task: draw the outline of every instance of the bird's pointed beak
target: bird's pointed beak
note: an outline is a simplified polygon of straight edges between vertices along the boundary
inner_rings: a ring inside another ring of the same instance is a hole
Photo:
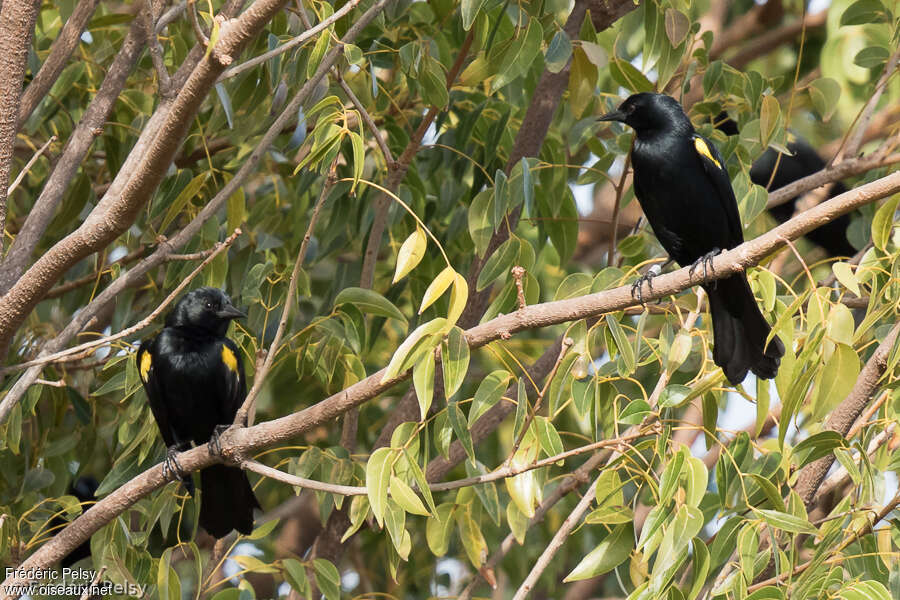
[[[217,312],[216,315],[221,318],[227,319],[246,318],[247,315],[230,304],[226,304],[222,309]]]
[[[597,118],[598,121],[616,121],[625,123],[626,118],[626,114],[619,110],[615,110]]]

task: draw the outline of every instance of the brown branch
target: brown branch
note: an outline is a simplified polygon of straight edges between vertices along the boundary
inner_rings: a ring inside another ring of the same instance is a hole
[[[825,26],[828,10],[813,14],[807,14],[804,18],[796,20],[764,33],[753,40],[725,62],[739,70],[747,66],[752,60],[768,54],[779,47],[794,40],[802,31]]]
[[[890,57],[886,63],[882,74],[876,84],[872,94],[863,109],[855,128],[843,150],[839,152],[835,158],[835,162],[840,162],[844,156],[857,156],[867,129],[873,117],[875,109],[887,85],[888,81],[897,69],[900,58],[900,47]]]
[[[887,360],[900,332],[900,322],[897,322],[867,361],[850,393],[831,413],[826,421],[824,429],[836,431],[846,437],[853,424],[863,411],[879,388],[879,383],[887,365]],[[817,492],[834,460],[834,455],[830,454],[805,466],[801,471],[794,489],[809,508],[815,503]]]
[[[9,187],[8,194],[12,194],[30,170],[39,157],[44,153],[51,144],[57,140],[57,135],[51,135],[49,139],[36,151],[17,175],[16,178]]]
[[[141,54],[146,40],[146,34],[139,18],[134,20],[98,91],[70,136],[60,157],[12,244],[4,262],[0,263],[0,294],[7,292],[24,271],[42,237],[94,140],[102,134],[104,125],[130,74]],[[185,61],[185,67],[192,69],[199,54],[192,59]]]
[[[5,237],[8,189],[13,157],[14,144],[18,128],[18,113],[28,51],[31,46],[34,26],[40,1],[36,0],[4,1],[0,7],[0,255],[2,255]]]
[[[655,278],[653,291],[645,295],[645,300],[652,300],[676,293],[698,283],[726,277],[756,264],[782,245],[782,238],[796,239],[826,220],[848,212],[864,204],[900,191],[900,171],[829,200],[767,233],[715,257],[708,279],[692,278],[687,267]],[[382,369],[357,383],[301,411],[247,428],[227,430],[222,437],[223,453],[228,459],[238,461],[240,457],[285,441],[327,422],[383,392],[409,376],[407,372],[387,381],[382,381],[386,371]],[[636,303],[630,293],[630,285],[581,297],[533,305],[474,327],[465,332],[470,347],[478,347],[512,333],[571,321],[621,309]],[[167,483],[160,465],[156,465],[131,480],[101,500],[33,554],[22,565],[23,569],[46,567],[56,561],[147,494]],[[178,454],[177,460],[186,473],[220,462],[222,457],[211,456],[204,446]],[[5,586],[23,584],[20,571],[4,582]]]
[[[79,43],[82,33],[93,15],[100,0],[80,0],[54,40],[47,58],[41,66],[37,74],[23,92],[18,110],[18,123],[23,124],[29,117],[41,101],[47,94],[67,63],[70,56]]]

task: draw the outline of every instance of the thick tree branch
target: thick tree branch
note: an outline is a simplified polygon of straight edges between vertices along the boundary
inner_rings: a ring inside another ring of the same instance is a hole
[[[827,220],[894,193],[900,190],[900,171],[828,200],[759,237],[715,257],[708,279],[692,278],[686,268],[655,277],[653,291],[645,294],[645,302],[676,293],[700,282],[723,278],[754,265],[784,244],[784,239],[796,239]],[[316,404],[293,414],[247,428],[227,431],[222,437],[223,454],[230,460],[238,462],[253,452],[288,440],[319,425],[326,423],[386,390],[410,375],[406,372],[393,379],[382,382],[385,373],[384,369]],[[465,331],[470,347],[477,347],[520,331],[557,324],[622,309],[635,304],[628,285],[621,287],[581,297],[533,305],[512,314],[501,316]],[[166,483],[160,465],[156,465],[131,480],[101,500],[33,554],[22,565],[23,569],[46,568],[87,539],[96,531],[145,496]],[[177,461],[187,473],[205,467],[223,459],[211,456],[204,446],[178,454]],[[4,586],[23,584],[19,573],[5,581]]]
[[[22,94],[21,101],[18,111],[18,123],[23,124],[46,95],[64,68],[71,54],[76,47],[85,28],[93,15],[100,0],[80,0],[71,15],[66,21],[52,45],[49,54],[37,74]]]
[[[886,368],[888,357],[896,343],[900,327],[900,322],[897,322],[866,363],[849,395],[832,411],[825,423],[825,429],[836,431],[846,437],[853,424],[866,407],[879,388],[879,383]],[[834,460],[834,455],[830,454],[805,466],[801,471],[794,489],[809,508],[815,503],[816,494]]]
[[[2,255],[5,238],[8,188],[12,165],[14,144],[18,128],[18,115],[20,99],[28,52],[30,47],[36,18],[40,0],[4,1],[0,7],[0,255]]]

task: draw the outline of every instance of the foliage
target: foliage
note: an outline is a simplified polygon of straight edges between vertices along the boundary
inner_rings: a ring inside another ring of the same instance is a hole
[[[864,366],[897,320],[900,241],[896,227],[897,196],[854,213],[849,239],[865,252],[857,263],[827,258],[806,240],[774,254],[748,275],[761,306],[788,349],[774,383],[751,379],[732,390],[711,360],[709,319],[690,290],[659,305],[534,329],[470,350],[464,329],[527,305],[592,294],[627,284],[664,254],[649,228],[641,227],[617,243],[612,263],[591,259],[579,242],[579,224],[589,223],[572,186],[618,184],[631,133],[594,120],[632,91],[665,90],[679,98],[697,95],[689,114],[700,132],[716,141],[729,168],[748,240],[771,228],[764,189],[750,182],[749,166],[768,147],[785,148],[790,128],[820,147],[851,132],[898,42],[898,8],[880,0],[834,0],[825,23],[772,48],[741,69],[728,65],[735,52],[710,54],[720,32],[699,31],[709,3],[651,0],[598,33],[588,17],[571,37],[564,29],[569,2],[434,1],[392,3],[347,46],[335,69],[377,126],[395,160],[407,160],[405,178],[393,189],[387,183],[395,169],[334,74],[317,87],[269,149],[261,165],[182,251],[202,252],[240,227],[244,233],[190,284],[222,286],[250,314],[231,331],[252,381],[259,352],[271,344],[286,303],[290,309],[286,332],[257,402],[256,423],[307,408],[385,368],[381,382],[412,371],[412,378],[359,407],[359,431],[347,448],[340,421],[325,422],[295,441],[257,453],[258,461],[299,477],[366,489],[358,496],[302,491],[308,510],[264,523],[230,550],[242,597],[321,593],[328,599],[379,591],[399,598],[457,595],[472,576],[496,581],[510,597],[579,500],[575,469],[597,453],[606,453],[589,473],[594,499],[583,522],[565,541],[537,584],[546,597],[561,597],[562,583],[598,577],[598,595],[644,599],[747,598],[900,598],[900,527],[887,505],[900,467],[891,452],[899,401],[896,345],[877,384],[877,408],[847,437],[823,428],[824,420],[852,390]],[[164,452],[131,356],[136,344],[162,326],[158,318],[150,328],[77,361],[49,364],[0,429],[0,559],[15,563],[48,541],[55,516],[71,519],[84,510],[67,490],[76,475],[95,474],[100,498],[161,461]],[[365,1],[318,36],[216,85],[193,120],[178,156],[128,232],[69,271],[60,285],[81,281],[39,304],[16,336],[5,365],[27,361],[103,288],[126,272],[138,255],[184,228],[249,158],[268,126],[372,1]],[[148,584],[153,597],[239,596],[222,573],[210,575],[211,539],[196,533],[197,500],[173,483],[141,499],[91,537],[92,563],[111,581]],[[58,154],[101,83],[134,17],[136,6],[101,3],[73,56],[51,90],[20,129],[15,152],[17,170],[53,134]],[[105,192],[161,101],[152,59],[145,51],[34,255],[38,256],[72,231]],[[120,331],[144,318],[197,266],[197,260],[170,260],[124,292],[87,337]],[[569,63],[569,82],[538,155],[512,161],[516,137],[542,73],[561,73]],[[337,3],[289,3],[244,50],[242,61],[278,47],[306,30],[297,6],[315,23],[332,15]],[[794,489],[800,468],[833,452],[845,481],[807,507]],[[27,67],[33,77],[76,2],[43,2]],[[41,158],[10,198],[9,230],[14,237],[53,166]],[[173,73],[197,41],[188,16],[183,14],[160,35],[165,65]],[[385,188],[387,225],[371,290],[360,284],[368,238]],[[326,197],[298,278],[297,298],[288,298],[288,281],[315,205],[333,164],[337,181]],[[338,554],[305,554],[311,540],[296,533],[332,527],[339,510],[346,516]],[[265,511],[284,505],[301,489],[250,475]],[[452,458],[451,482],[508,470],[490,481],[429,490],[431,469]],[[711,125],[723,107],[739,122],[741,135],[728,138]],[[545,351],[555,363],[550,377],[533,380],[527,369]],[[465,309],[482,290],[490,295],[483,315],[467,323]],[[900,103],[900,79],[894,74],[876,108]],[[207,30],[221,3],[191,3]],[[410,420],[391,421],[409,388],[415,391]],[[892,167],[878,167],[851,178],[855,186],[886,176]],[[437,115],[416,152],[415,133],[431,106]],[[501,409],[510,416],[487,431],[475,423]],[[486,563],[509,535],[514,546],[497,565]],[[785,1],[784,24],[804,17],[801,5]],[[755,7],[742,0],[731,3],[729,23]],[[862,148],[869,153],[887,142],[893,126]],[[629,184],[615,199],[624,209],[635,200]],[[455,84],[445,83],[458,59],[462,67]],[[740,49],[759,42],[765,31],[754,31]],[[491,241],[508,226],[513,232],[497,246]],[[611,450],[591,444],[621,439]]]

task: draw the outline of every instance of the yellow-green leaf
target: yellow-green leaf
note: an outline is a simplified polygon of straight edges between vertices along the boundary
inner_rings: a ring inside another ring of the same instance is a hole
[[[391,448],[382,447],[375,450],[370,456],[366,466],[366,485],[370,504],[374,515],[379,525],[383,525],[384,516],[393,464],[396,456]]]
[[[390,480],[390,494],[400,507],[410,513],[425,516],[430,516],[430,514],[422,502],[415,493],[410,486],[392,474]]]
[[[396,283],[416,267],[424,256],[427,245],[427,237],[421,227],[417,225],[416,230],[404,241],[398,253],[396,268],[394,277],[392,283]]]
[[[843,262],[833,263],[832,270],[837,280],[850,291],[854,293],[857,297],[861,297],[861,293],[858,280],[850,264]]]
[[[439,273],[427,288],[423,297],[421,306],[418,312],[419,315],[438,299],[455,280],[457,274],[452,267],[447,266]]]

